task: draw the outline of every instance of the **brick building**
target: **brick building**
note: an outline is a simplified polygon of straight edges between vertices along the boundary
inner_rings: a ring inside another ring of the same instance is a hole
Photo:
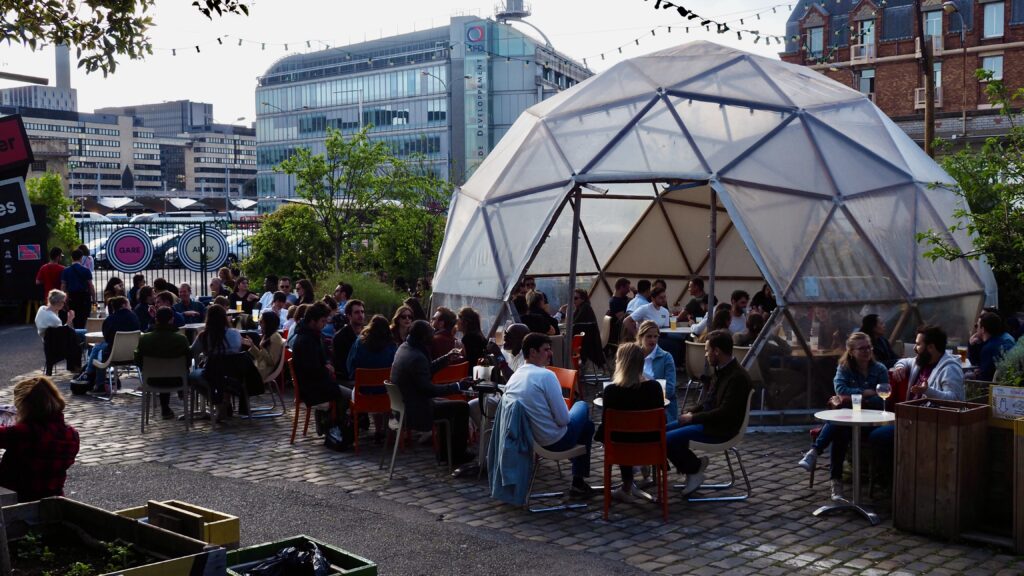
[[[1009,127],[988,101],[984,93],[985,85],[976,79],[974,70],[984,68],[1003,80],[1011,91],[1024,85],[1024,0],[951,0],[949,8],[957,7],[956,11],[944,11],[942,0],[921,0],[921,13],[915,14],[913,0],[798,0],[787,23],[785,52],[779,55],[784,61],[807,65],[837,81],[871,95],[875,103],[917,141],[923,140],[924,78],[919,59],[922,42],[918,35],[918,18],[924,18],[925,42],[932,45],[934,58],[936,136],[949,139],[967,136],[970,141],[1005,132]],[[964,44],[961,39],[961,24],[965,27]],[[966,108],[966,131],[961,117]]]

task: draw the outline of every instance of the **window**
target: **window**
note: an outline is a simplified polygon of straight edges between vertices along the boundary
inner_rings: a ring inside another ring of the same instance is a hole
[[[858,83],[858,88],[860,92],[869,95],[874,93],[875,89],[875,69],[865,69],[860,71]]]
[[[807,37],[806,42],[809,55],[813,57],[820,57],[823,52],[823,27],[814,27],[806,30]]]
[[[933,67],[934,85],[936,89],[940,89],[942,86],[942,63],[939,61],[933,63]]]
[[[858,43],[873,46],[875,43],[875,20],[864,20],[860,22],[860,29],[858,39]]]
[[[1004,2],[992,2],[984,5],[984,26],[983,30],[984,38],[1002,37],[1004,34]]]
[[[987,71],[992,72],[992,80],[1001,80],[1003,76],[1003,55],[996,55],[994,56],[986,56],[982,58],[982,68]]]
[[[925,22],[924,23],[924,33],[926,37],[942,37],[942,10],[932,10],[924,13]]]

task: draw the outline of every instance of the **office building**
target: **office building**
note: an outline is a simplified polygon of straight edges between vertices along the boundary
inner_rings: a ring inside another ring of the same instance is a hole
[[[257,185],[260,211],[273,211],[283,198],[294,196],[294,179],[274,172],[273,168],[300,147],[307,147],[315,154],[323,152],[327,128],[336,128],[350,134],[371,123],[370,138],[387,142],[400,157],[421,154],[432,172],[460,183],[467,178],[525,109],[592,75],[590,71],[563,54],[512,27],[508,22],[530,15],[518,1],[494,20],[463,16],[451,18],[449,25],[357,44],[283,58],[271,66],[259,80],[255,95],[257,107]]]
[[[71,112],[77,111],[77,91],[70,86],[70,57],[68,45],[60,45],[55,48],[55,65],[56,79],[55,86],[22,86],[0,89],[0,106],[35,108]]]
[[[106,107],[95,110],[97,113],[130,116],[140,119],[143,126],[151,130],[158,136],[174,137],[182,133],[192,131],[197,128],[214,124],[212,104],[183,100],[167,102],[126,106]]]

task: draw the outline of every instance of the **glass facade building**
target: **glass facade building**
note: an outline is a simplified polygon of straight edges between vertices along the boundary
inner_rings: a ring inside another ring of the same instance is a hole
[[[507,24],[473,17],[454,17],[447,26],[317,52],[286,57],[273,65],[260,80],[256,91],[257,187],[260,211],[274,211],[283,198],[294,196],[294,181],[289,175],[275,173],[273,168],[301,146],[322,154],[328,127],[351,133],[371,125],[370,138],[387,142],[399,156],[421,155],[432,172],[461,184],[500,139],[523,110],[541,100],[592,75],[589,70]]]

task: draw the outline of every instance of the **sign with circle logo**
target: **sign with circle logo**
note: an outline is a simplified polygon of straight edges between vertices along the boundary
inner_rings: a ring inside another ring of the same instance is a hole
[[[147,268],[154,256],[154,248],[150,238],[143,230],[135,227],[126,227],[116,231],[108,237],[105,246],[106,256],[112,267],[121,273],[137,273]]]
[[[466,37],[468,42],[476,43],[483,42],[485,38],[485,31],[483,26],[479,25],[474,25],[467,29]]]
[[[219,229],[212,227],[206,227],[204,236],[200,227],[190,229],[183,233],[178,242],[178,256],[182,264],[188,269],[195,272],[202,272],[202,244],[205,236],[206,266],[207,270],[214,270],[224,265],[228,257],[228,248],[225,236]]]

